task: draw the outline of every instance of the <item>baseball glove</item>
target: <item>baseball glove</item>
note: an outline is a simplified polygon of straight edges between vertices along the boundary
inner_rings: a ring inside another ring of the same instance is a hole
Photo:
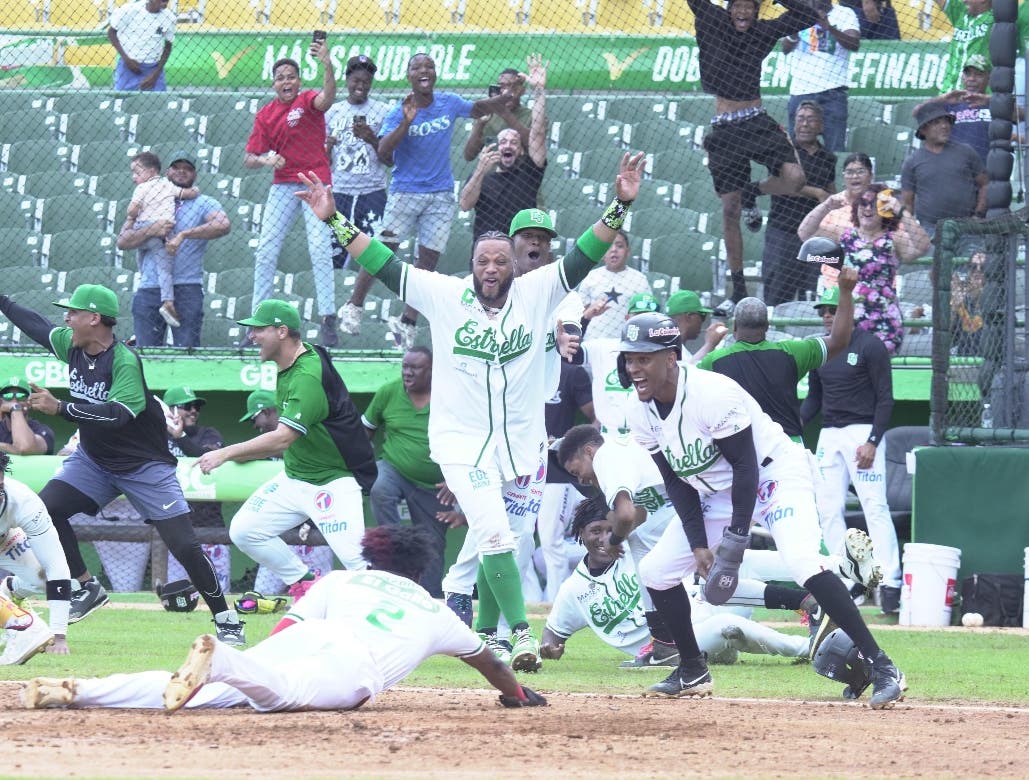
[[[286,605],[286,599],[279,597],[273,599],[267,598],[258,592],[254,591],[246,591],[236,602],[236,607],[237,611],[243,614],[271,614],[285,611]]]
[[[547,706],[547,700],[541,695],[526,686],[520,686],[525,698],[524,700],[517,697],[512,697],[501,694],[498,698],[501,705],[507,708],[534,707],[543,706]]]
[[[159,588],[158,595],[163,606],[166,610],[176,612],[190,612],[196,608],[199,598],[199,592],[189,580],[184,579],[169,583]]]

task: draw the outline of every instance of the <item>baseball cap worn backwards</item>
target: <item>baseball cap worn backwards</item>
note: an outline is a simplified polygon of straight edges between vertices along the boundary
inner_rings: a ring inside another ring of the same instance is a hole
[[[812,306],[817,310],[824,306],[838,306],[840,299],[840,291],[838,286],[824,288],[819,299]]]
[[[670,316],[689,313],[712,314],[712,309],[703,306],[699,297],[694,291],[688,290],[680,290],[670,296],[666,304],[666,314]]]
[[[552,238],[558,235],[554,227],[553,222],[548,212],[537,208],[522,210],[515,214],[509,227],[509,236],[512,237],[521,230],[528,229],[539,229],[549,233]]]
[[[65,309],[89,311],[114,318],[118,317],[118,300],[115,293],[102,285],[88,284],[82,284],[76,288],[71,297],[62,301],[55,301],[54,305]]]
[[[273,392],[265,390],[257,390],[250,393],[246,400],[247,413],[238,421],[243,422],[249,421],[266,408],[273,408],[277,406],[277,399]]]
[[[286,301],[274,299],[269,299],[260,303],[250,318],[237,321],[238,324],[251,327],[283,326],[295,330],[300,330],[300,317],[296,308]]]
[[[168,389],[163,397],[164,402],[168,407],[180,406],[191,403],[198,402],[201,404],[206,404],[206,399],[198,396],[188,387],[184,386],[176,386]]]
[[[17,376],[12,376],[4,386],[0,387],[0,398],[11,400],[17,398],[26,398],[30,395],[31,390],[27,382],[24,378]]]
[[[652,294],[646,293],[639,293],[634,295],[629,299],[628,306],[628,314],[634,314],[659,311],[659,304]]]

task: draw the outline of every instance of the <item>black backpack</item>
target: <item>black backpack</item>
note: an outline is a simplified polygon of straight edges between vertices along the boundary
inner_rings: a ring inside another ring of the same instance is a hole
[[[983,616],[983,626],[1021,627],[1023,618],[1024,576],[1017,574],[989,574],[977,573],[963,579],[961,589],[961,614],[978,613]]]

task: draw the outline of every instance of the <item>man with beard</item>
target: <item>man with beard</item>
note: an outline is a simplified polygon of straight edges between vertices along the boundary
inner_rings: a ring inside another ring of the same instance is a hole
[[[490,144],[483,149],[476,168],[460,193],[459,204],[463,211],[474,209],[473,237],[489,231],[504,231],[518,211],[536,206],[538,194],[546,168],[546,134],[545,95],[546,65],[530,60],[532,68],[527,81],[534,89],[534,100],[529,131],[528,155],[526,155],[519,132],[511,127],[500,131],[495,144]]]
[[[615,182],[615,199],[561,260],[515,278],[512,239],[503,233],[480,235],[473,246],[471,287],[464,279],[430,273],[400,261],[385,245],[365,235],[335,210],[330,191],[312,174],[307,192],[300,195],[331,226],[351,256],[409,304],[424,312],[430,324],[435,351],[434,380],[449,389],[431,407],[429,425],[431,458],[439,464],[448,485],[463,509],[480,554],[478,629],[491,639],[502,614],[513,630],[512,669],[535,672],[541,665],[539,645],[528,624],[520,578],[514,554],[516,545],[503,495],[506,485],[528,482],[544,467],[541,448],[546,438],[543,410],[546,398],[547,334],[553,330],[555,311],[567,294],[602,257],[619,230],[638,191],[644,154],[624,155]]]
[[[377,154],[382,164],[394,165],[379,237],[395,252],[404,238],[416,238],[418,247],[416,267],[432,271],[436,268],[440,255],[446,247],[455,211],[450,150],[453,134],[459,119],[467,117],[483,117],[510,103],[514,99],[507,93],[472,103],[452,92],[434,92],[437,77],[435,62],[427,53],[417,53],[409,59],[407,77],[412,91],[388,112],[379,131]],[[406,351],[413,345],[416,330],[417,312],[408,305],[399,318],[390,318],[389,323],[400,346]],[[366,296],[374,280],[365,270],[358,275],[349,304],[359,309],[363,308]]]
[[[797,194],[806,181],[788,135],[768,114],[761,101],[760,84],[764,58],[778,45],[779,40],[812,26],[818,20],[810,4],[804,0],[778,0],[788,11],[774,20],[758,20],[758,0],[730,0],[727,11],[708,0],[687,0],[695,17],[701,81],[704,92],[715,96],[715,115],[711,121],[712,131],[703,139],[715,190],[721,200],[727,260],[732,281],[730,297],[734,303],[747,296],[743,272],[743,245],[740,227],[741,215],[750,231],[760,231],[762,217],[755,200],[759,194]],[[751,160],[766,167],[771,175],[763,181],[751,181]]]

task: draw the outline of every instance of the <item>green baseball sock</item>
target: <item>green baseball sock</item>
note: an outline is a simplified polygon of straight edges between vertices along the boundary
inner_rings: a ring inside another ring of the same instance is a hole
[[[486,590],[491,590],[500,610],[512,629],[527,624],[525,605],[520,576],[513,552],[487,555],[482,556],[480,567],[480,576],[484,578],[487,586]],[[480,587],[480,616],[482,613],[482,591]]]
[[[481,562],[477,571],[478,608],[476,614],[476,631],[487,631],[495,634],[499,622],[500,612],[500,607],[488,583]]]

